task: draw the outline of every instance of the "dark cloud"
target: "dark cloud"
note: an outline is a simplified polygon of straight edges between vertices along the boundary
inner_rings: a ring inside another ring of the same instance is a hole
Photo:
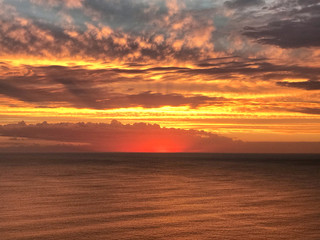
[[[298,0],[298,4],[303,5],[314,5],[319,4],[319,0]]]
[[[211,105],[224,104],[228,99],[191,94],[185,95],[174,93],[162,93],[158,91],[143,90],[132,92],[134,89],[129,85],[132,83],[142,82],[150,83],[154,82],[147,76],[150,74],[161,74],[164,79],[164,83],[172,82],[173,83],[181,78],[187,79],[194,76],[211,76],[210,80],[219,79],[240,79],[245,78],[252,81],[261,80],[275,81],[279,86],[283,86],[311,90],[319,90],[320,68],[295,66],[279,65],[270,64],[263,59],[248,59],[233,57],[235,58],[217,59],[210,59],[200,62],[197,68],[161,67],[157,67],[141,69],[137,68],[125,69],[114,68],[93,70],[80,67],[73,67],[53,66],[39,67],[25,66],[21,69],[10,69],[7,64],[2,64],[6,69],[1,78],[0,76],[0,93],[8,97],[35,104],[50,107],[59,105],[80,108],[107,109],[129,107],[138,107],[153,108],[164,106],[189,106],[192,108]],[[127,84],[130,91],[126,92],[119,92],[112,90],[111,83],[116,83]],[[309,79],[308,81],[300,82],[294,82],[278,81],[286,78],[297,79]],[[19,75],[13,72],[20,70]],[[237,89],[230,89],[230,91],[237,91]]]
[[[320,153],[320,142],[246,142],[245,144],[241,144],[241,148],[239,152],[243,152],[244,153],[248,152],[261,153]]]
[[[77,105],[79,107],[90,107],[95,108],[96,106],[92,103],[96,100],[91,97],[102,91],[90,85],[90,88],[86,88],[87,85],[85,83],[81,83],[81,79],[67,78],[67,77],[63,80],[58,79],[54,79],[54,81],[61,81],[61,84],[64,84],[63,87],[59,86],[56,82],[52,82],[52,79],[45,77],[36,75],[31,77],[17,76],[0,79],[0,94],[29,103],[34,103],[42,105],[46,105],[49,107],[56,104],[61,104],[67,106]]]
[[[146,24],[153,20],[155,17],[160,18],[168,13],[165,5],[161,5],[155,6],[151,3],[139,1],[121,0],[111,0],[107,1],[93,0],[88,0],[84,2],[84,7],[91,12],[95,14],[95,16],[99,16],[99,20],[102,22],[106,22],[112,26],[113,28],[117,28],[121,27],[123,29],[133,31],[139,31],[144,28]]]
[[[296,1],[279,1],[274,3],[274,5],[269,6],[269,17],[265,18],[268,24],[264,25],[252,26],[246,27],[243,32],[244,35],[255,40],[260,43],[264,44],[275,45],[284,48],[316,47],[320,47],[320,8],[319,1],[309,0],[306,1],[302,0]]]
[[[60,141],[62,146],[66,147],[68,142],[72,143],[71,147],[75,148],[75,143],[83,144],[85,150],[96,151],[155,151],[159,150],[176,151],[226,151],[232,144],[237,143],[231,139],[202,131],[162,128],[158,125],[154,124],[136,123],[132,125],[126,125],[114,120],[110,124],[100,123],[65,123],[49,124],[45,122],[37,124],[26,124],[23,122],[16,124],[0,125],[0,135],[9,137],[24,138],[51,141]]]
[[[268,62],[267,59],[250,59],[234,57],[229,60],[231,61],[224,61],[212,59],[210,60],[201,62],[198,66],[203,68],[191,69],[181,69],[177,71],[181,73],[198,74],[214,75],[220,78],[231,79],[235,77],[234,75],[241,74],[240,78],[245,77],[254,79],[277,80],[287,78],[289,77],[294,79],[297,78],[306,78],[312,81],[316,79],[320,78],[320,68],[316,67],[309,67],[290,65],[276,65]]]
[[[44,100],[42,99],[48,97],[48,92],[46,91],[36,90],[31,92],[26,89],[19,88],[18,86],[15,86],[9,83],[4,82],[0,82],[0,94],[14,98],[24,101],[29,102],[36,102]]]
[[[304,81],[302,82],[277,82],[278,85],[282,86],[298,88],[308,90],[320,90],[320,82],[318,81]]]
[[[101,70],[90,70],[79,67],[65,67],[61,66],[35,67],[27,66],[28,71],[27,75],[17,76],[9,76],[0,78],[0,94],[26,102],[49,106],[57,104],[67,106],[71,106],[79,108],[108,109],[130,107],[140,107],[149,108],[165,106],[189,106],[194,109],[199,106],[221,104],[227,100],[223,98],[210,97],[199,95],[191,95],[185,96],[181,94],[171,93],[166,94],[160,93],[155,93],[150,91],[133,94],[119,93],[109,91],[108,84],[121,81],[123,83],[136,80],[147,81],[140,75],[149,72],[169,72],[186,69],[184,68],[152,68],[144,70],[107,69]],[[126,74],[137,75],[136,77],[127,77]]]
[[[313,114],[318,115],[320,114],[320,107],[318,108],[312,108],[305,107],[301,108],[298,108],[291,111],[305,113],[309,114]]]
[[[224,5],[229,8],[235,9],[239,9],[243,8],[256,6],[264,4],[266,2],[263,0],[231,0],[233,1],[228,1],[224,2]]]
[[[311,47],[320,47],[320,17],[314,17],[310,18],[297,20],[290,20],[274,21],[265,26],[257,27],[246,27],[243,34],[248,37],[252,38],[259,42],[259,43],[266,44],[276,45],[282,48],[288,48]]]
[[[165,106],[189,106],[192,108],[197,108],[198,106],[222,104],[228,100],[220,97],[211,97],[199,95],[191,96],[184,96],[180,94],[166,94],[147,92],[143,92],[143,93],[131,95],[125,95],[113,98],[106,102],[106,106],[110,106],[111,108],[128,107],[133,107],[140,106],[146,108],[155,108]]]

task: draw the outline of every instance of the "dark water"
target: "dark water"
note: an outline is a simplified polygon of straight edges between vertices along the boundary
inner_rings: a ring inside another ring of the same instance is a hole
[[[320,155],[266,155],[180,154],[43,154],[11,155],[1,154],[0,159],[0,240],[19,239],[60,239],[179,239],[316,239],[320,239]]]

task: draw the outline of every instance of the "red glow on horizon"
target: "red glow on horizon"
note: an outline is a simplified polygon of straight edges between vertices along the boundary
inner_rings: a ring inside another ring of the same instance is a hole
[[[137,141],[129,145],[126,149],[122,149],[122,151],[131,152],[178,152],[182,152],[186,150],[186,148],[185,144],[177,139],[173,139],[164,137],[151,137],[147,139],[137,139]]]
[[[101,151],[124,152],[143,152],[158,153],[183,152],[188,151],[188,147],[187,140],[180,137],[167,135],[163,136],[141,135],[139,136],[129,136],[125,139],[113,139],[112,144],[108,143],[109,146],[107,150],[103,145],[104,144],[99,144],[98,150]]]
[[[185,149],[183,145],[182,147],[182,144],[171,139],[164,139],[161,138],[157,139],[152,139],[146,142],[143,142],[136,147],[136,150],[140,152],[181,152]]]

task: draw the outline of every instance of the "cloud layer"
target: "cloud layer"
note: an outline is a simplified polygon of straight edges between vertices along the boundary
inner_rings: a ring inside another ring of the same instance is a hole
[[[296,128],[302,139],[319,139],[315,130],[320,123],[320,56],[319,1],[313,0],[198,0],[147,1],[143,0],[47,0],[0,0],[0,109],[1,123],[6,124],[18,119],[35,122],[46,120],[50,122],[104,121],[107,114],[108,120],[120,116],[127,123],[136,121],[159,122],[163,126],[170,126],[202,128],[216,132],[221,131],[212,123],[212,119],[225,119],[224,132],[230,136],[247,134],[248,127],[237,125],[238,129],[227,130],[231,121],[246,119],[257,123],[262,119],[280,119],[286,122],[291,130]],[[279,132],[278,126],[266,125],[261,129],[253,124],[250,131],[260,137],[267,132]],[[312,123],[312,127],[301,129],[295,124],[299,119]],[[202,124],[192,125],[195,120]],[[87,147],[92,143],[84,142]]]
[[[63,151],[126,152],[240,152],[273,153],[283,152],[292,153],[300,153],[307,152],[320,153],[320,143],[277,143],[273,142],[265,143],[260,142],[252,143],[231,140],[233,139],[202,131],[177,129],[169,128],[162,128],[156,124],[137,123],[124,125],[114,119],[110,124],[100,123],[63,123],[49,124],[46,122],[35,124],[28,124],[21,122],[16,124],[0,125],[0,137],[11,137],[3,143],[0,151],[6,152],[10,151],[19,152]]]
[[[132,125],[124,125],[114,119],[110,124],[96,123],[75,123],[77,124],[67,123],[49,124],[45,122],[37,124],[32,124],[28,125],[23,122],[15,124],[4,125],[0,127],[0,134],[7,137],[22,138],[51,141],[58,141],[55,147],[60,146],[65,149],[69,146],[73,150],[79,143],[78,151],[96,151],[119,152],[168,152],[201,151],[225,151],[228,147],[234,143],[232,139],[201,131],[162,128],[158,125],[154,124],[136,123]],[[23,143],[19,146],[19,140],[16,147],[25,147]]]
[[[27,0],[22,2],[3,0],[1,4],[0,47],[3,54],[31,55],[41,57],[76,57],[91,59],[130,61],[142,61],[146,62],[154,60],[166,62],[175,61],[191,61],[218,56],[225,56],[230,54],[265,54],[263,46],[256,46],[248,41],[244,36],[254,39],[260,44],[274,45],[284,48],[319,47],[319,3],[315,1],[266,1],[261,0],[201,1],[197,4],[193,1],[188,0],[182,1],[131,1],[123,0],[119,1],[83,0],[55,1]]]
[[[229,95],[223,96],[223,93],[241,94],[254,92],[262,94],[265,92],[269,94],[276,89],[280,92],[283,87],[296,88],[304,90],[319,90],[320,68],[292,65],[278,65],[267,62],[266,59],[255,59],[235,57],[227,58],[213,58],[201,61],[194,67],[147,67],[131,66],[127,68],[88,69],[84,66],[35,66],[27,65],[18,68],[6,63],[0,63],[3,75],[0,79],[0,94],[9,98],[31,104],[37,107],[66,107],[100,109],[110,109],[136,107],[151,108],[157,108],[165,106],[187,106],[191,108],[210,106],[232,105],[235,100]],[[243,103],[248,103],[248,99],[244,98],[236,100]],[[205,86],[210,87],[213,91],[206,90]],[[245,87],[249,83],[253,88]],[[293,110],[289,105],[288,111]],[[258,87],[264,84],[264,88]],[[220,81],[229,81],[224,83]]]
[[[284,1],[273,8],[277,10],[286,17],[276,17],[277,20],[270,21],[267,25],[255,27],[249,27],[245,28],[244,35],[257,40],[259,43],[266,44],[276,45],[282,48],[320,47],[320,27],[319,23],[320,17],[320,6],[318,1],[304,1]]]

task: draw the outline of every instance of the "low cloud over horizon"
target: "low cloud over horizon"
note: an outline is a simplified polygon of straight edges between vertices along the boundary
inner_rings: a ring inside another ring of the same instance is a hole
[[[15,124],[0,125],[0,141],[1,143],[0,152],[207,152],[242,153],[320,153],[320,142],[246,142],[203,131],[193,130],[187,130],[161,127],[156,124],[137,123],[131,124],[124,124],[114,119],[110,124],[104,123],[50,123],[44,122],[36,124],[27,124],[23,121]]]

